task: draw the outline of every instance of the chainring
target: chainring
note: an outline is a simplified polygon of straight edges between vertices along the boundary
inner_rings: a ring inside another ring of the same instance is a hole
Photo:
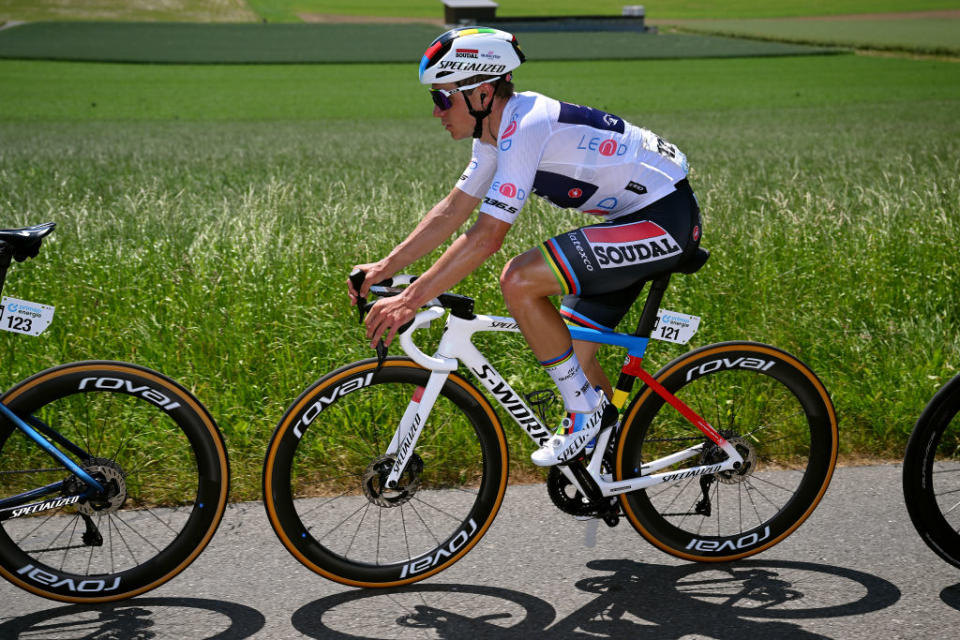
[[[558,468],[555,466],[550,468],[547,483],[548,493],[553,503],[563,512],[576,516],[595,516],[603,505],[591,502],[584,497]]]

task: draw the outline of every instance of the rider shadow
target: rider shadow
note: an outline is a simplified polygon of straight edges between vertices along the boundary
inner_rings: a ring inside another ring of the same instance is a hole
[[[382,591],[350,591],[314,601],[294,613],[293,627],[313,638],[379,637],[500,638],[523,640],[545,634],[552,638],[678,638],[694,636],[726,640],[741,640],[748,633],[780,638],[827,638],[805,630],[798,621],[864,614],[891,606],[901,598],[898,588],[875,576],[848,569],[810,563],[778,561],[742,561],[736,564],[667,566],[642,564],[627,560],[600,560],[587,563],[587,568],[612,574],[582,579],[575,587],[597,597],[561,620],[554,620],[556,613],[550,604],[534,596],[506,589],[466,585],[425,585]]]
[[[251,637],[264,627],[266,620],[260,612],[247,606],[221,601],[193,598],[139,598],[131,601],[94,605],[71,605],[37,612],[12,619],[0,625],[0,638],[66,638],[82,640],[148,640],[171,637],[225,640],[240,640]]]

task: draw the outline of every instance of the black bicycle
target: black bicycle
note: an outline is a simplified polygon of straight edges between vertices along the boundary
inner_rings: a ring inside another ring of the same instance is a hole
[[[960,567],[960,374],[949,381],[935,394],[917,421],[907,445],[903,466],[903,489],[907,508],[914,525],[927,545],[942,558],[956,567]]]
[[[228,494],[228,462],[223,439],[212,417],[189,391],[164,375],[140,366],[120,362],[87,361],[55,366],[19,382],[0,396],[0,575],[17,586],[44,597],[69,602],[108,602],[134,596],[159,586],[184,570],[209,543],[222,517]],[[0,230],[0,291],[13,258],[20,262],[37,255],[43,238],[55,229],[53,223],[20,229]],[[0,303],[0,328],[20,334],[39,335],[52,318],[53,307],[6,297]]]

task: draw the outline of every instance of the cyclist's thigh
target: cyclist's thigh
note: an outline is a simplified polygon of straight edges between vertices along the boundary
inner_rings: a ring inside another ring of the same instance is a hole
[[[552,268],[565,294],[561,313],[569,320],[581,325],[601,329],[612,330],[633,303],[647,280],[674,267],[700,243],[700,215],[693,192],[685,185],[676,192],[641,210],[609,222],[579,228],[552,238],[545,242],[541,251]]]

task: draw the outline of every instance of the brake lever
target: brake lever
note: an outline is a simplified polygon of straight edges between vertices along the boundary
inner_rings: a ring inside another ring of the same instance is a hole
[[[388,354],[388,348],[385,344],[382,338],[378,340],[375,348],[377,356],[377,366],[375,372],[379,372],[383,366]]]
[[[362,324],[367,310],[367,305],[366,298],[358,294],[365,279],[365,273],[357,267],[349,274],[349,279],[354,289],[357,293],[356,305],[358,310],[359,318],[359,323]]]
[[[377,366],[375,372],[379,372],[386,360],[388,353],[388,348],[381,337],[378,341],[375,347],[377,358]],[[367,303],[366,297],[357,295],[357,304],[359,319],[359,323],[362,325],[366,314],[373,305],[373,303]],[[349,276],[350,281],[355,291],[359,292],[365,278],[365,273],[359,269],[354,269]]]

